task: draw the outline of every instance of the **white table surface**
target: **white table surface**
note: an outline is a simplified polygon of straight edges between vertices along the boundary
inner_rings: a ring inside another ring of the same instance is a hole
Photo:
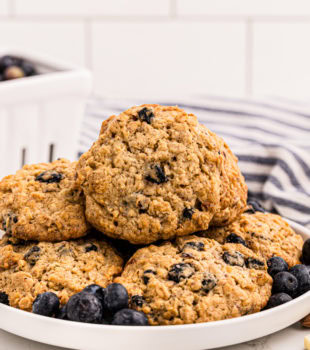
[[[301,328],[299,324],[295,324],[295,325],[269,336],[245,343],[223,348],[223,350],[303,350],[304,338],[305,335],[310,334],[310,329]],[[31,341],[21,338],[0,330],[0,350],[64,350],[66,349],[47,345]],[[118,350],[117,348],[112,350]]]

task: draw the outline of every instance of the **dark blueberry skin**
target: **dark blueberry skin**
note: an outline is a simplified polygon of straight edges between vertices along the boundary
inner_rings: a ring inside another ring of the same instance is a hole
[[[263,270],[265,269],[265,265],[264,262],[254,258],[253,258],[250,257],[245,260],[246,266],[247,268],[259,270]]]
[[[272,292],[273,294],[280,293],[285,293],[291,296],[292,297],[297,294],[296,293],[298,288],[298,282],[296,277],[290,273],[286,271],[277,273],[274,277]]]
[[[64,306],[60,308],[56,315],[56,318],[64,320],[68,320],[67,315],[67,307],[65,304]]]
[[[67,304],[67,316],[69,320],[78,322],[91,323],[101,323],[102,319],[103,311],[102,305],[99,299],[93,294],[84,292],[80,292],[70,297],[70,298]]]
[[[149,109],[145,107],[141,109],[138,113],[139,118],[143,121],[149,124],[151,124],[152,118],[154,118],[154,114],[153,114],[152,110]]]
[[[131,303],[134,305],[139,306],[137,307],[142,307],[144,302],[144,300],[142,296],[138,295],[133,295],[131,298]]]
[[[124,286],[118,283],[112,283],[105,289],[104,304],[104,306],[105,310],[111,313],[114,313],[121,309],[128,308],[129,300],[128,292]]]
[[[33,64],[28,62],[25,62],[25,61],[21,63],[21,66],[20,66],[23,71],[26,77],[27,76],[32,76],[37,74],[37,72]]]
[[[4,292],[0,292],[0,304],[10,305],[9,304],[9,299],[8,295]]]
[[[234,233],[231,233],[231,234],[227,236],[225,241],[227,242],[225,243],[230,243],[241,244],[245,246],[247,246],[246,243],[243,238]]]
[[[148,324],[148,320],[146,316],[143,312],[136,311],[131,309],[123,309],[119,311],[114,315],[112,322],[113,325],[136,326],[147,326]]]
[[[17,66],[21,63],[21,60],[17,58],[12,56],[7,55],[0,58],[0,72],[5,72],[3,71],[9,67],[14,66],[18,65]]]
[[[267,261],[268,271],[269,275],[273,277],[278,273],[281,272],[288,271],[288,265],[283,258],[275,256],[276,257],[272,257]]]
[[[48,171],[50,170],[43,172],[36,177],[35,180],[43,183],[58,183],[63,179],[63,175],[62,174],[55,171]]]
[[[149,280],[150,280],[150,276],[146,276],[150,274],[156,275],[157,274],[156,271],[154,271],[150,269],[147,270],[145,270],[143,274],[143,280],[144,284],[148,284]]]
[[[195,271],[193,267],[190,264],[186,263],[180,263],[172,265],[170,270],[168,273],[168,279],[177,283],[179,283],[181,280],[190,278],[194,273]]]
[[[226,264],[233,266],[238,266],[243,267],[245,263],[245,261],[244,257],[241,253],[237,252],[236,252],[233,254],[232,254],[228,252],[224,252],[223,256],[222,257]]]
[[[190,248],[198,251],[202,251],[204,250],[204,246],[205,246],[203,242],[198,241],[198,242],[193,241],[193,242],[191,241],[189,242],[188,242],[183,246],[182,250],[184,250],[186,248]]]
[[[98,251],[98,248],[95,244],[91,243],[89,245],[85,247],[85,251],[86,253],[92,251]]]
[[[301,259],[304,264],[306,265],[310,265],[310,239],[309,239],[305,241],[303,245],[302,252],[302,259]]]
[[[269,309],[283,304],[292,300],[293,300],[291,296],[285,293],[277,293],[273,295],[272,295],[269,300],[265,308],[265,309]]]
[[[159,184],[160,184],[164,183],[168,181],[168,179],[165,174],[165,172],[163,168],[157,165],[155,165],[155,167],[156,175],[157,179],[154,179],[152,176],[148,175],[144,178],[148,181],[152,183]]]
[[[299,264],[292,267],[289,272],[295,276],[298,282],[298,286],[297,291],[294,297],[297,297],[305,293],[310,290],[310,277],[309,272],[306,266],[301,264]]]
[[[105,289],[102,287],[98,285],[94,284],[92,284],[83,289],[83,292],[86,292],[95,295],[100,301],[103,304],[105,292]]]
[[[55,293],[51,292],[46,292],[38,295],[33,303],[32,308],[32,312],[39,315],[47,316],[51,317],[56,315],[58,313],[60,304],[59,299]]]
[[[33,247],[29,249],[27,253],[24,255],[24,259],[31,265],[35,265],[40,256],[40,251],[41,251],[40,247],[36,246],[33,246]]]
[[[253,200],[249,200],[251,201],[247,201],[249,202],[247,203],[250,208],[245,212],[248,213],[254,214],[256,212],[260,212],[265,213],[266,211],[259,203],[259,202]]]
[[[184,209],[182,214],[184,218],[191,219],[193,214],[194,214],[194,211],[196,211],[192,208],[186,208]]]

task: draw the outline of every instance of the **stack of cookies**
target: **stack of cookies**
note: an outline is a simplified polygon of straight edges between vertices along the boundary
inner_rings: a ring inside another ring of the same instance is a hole
[[[15,174],[4,178],[0,183],[0,226],[6,232],[0,243],[0,291],[8,295],[11,306],[30,311],[37,294],[49,291],[55,292],[63,305],[74,294],[91,284],[97,284],[103,287],[114,281],[125,286],[129,294],[131,307],[146,314],[151,325],[163,325],[205,322],[235,317],[257,312],[265,307],[271,295],[272,279],[267,271],[267,260],[275,256],[282,257],[290,267],[299,263],[303,241],[280,216],[263,212],[257,205],[247,206],[247,188],[237,164],[237,159],[223,140],[198,122],[196,117],[176,107],[145,105],[131,108],[117,116],[113,116],[103,122],[99,137],[76,164],[62,159],[48,164],[27,165]]]

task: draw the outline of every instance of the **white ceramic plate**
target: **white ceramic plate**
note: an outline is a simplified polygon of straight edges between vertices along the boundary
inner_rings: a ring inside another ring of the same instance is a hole
[[[189,325],[144,327],[97,325],[79,323],[54,319],[37,315],[16,309],[0,304],[0,328],[16,335],[43,343],[64,347],[71,349],[88,350],[120,349],[133,350],[184,350],[199,350],[215,348],[244,342],[276,332],[291,325],[310,313],[310,292],[292,301],[276,308],[250,315],[227,320]],[[310,238],[310,231],[293,222],[289,222],[293,229],[305,239]]]

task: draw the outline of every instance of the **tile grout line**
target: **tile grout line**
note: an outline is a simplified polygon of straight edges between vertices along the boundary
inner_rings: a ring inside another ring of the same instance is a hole
[[[246,19],[246,24],[245,45],[245,92],[247,96],[251,96],[253,93],[253,38],[253,22],[251,18]]]

